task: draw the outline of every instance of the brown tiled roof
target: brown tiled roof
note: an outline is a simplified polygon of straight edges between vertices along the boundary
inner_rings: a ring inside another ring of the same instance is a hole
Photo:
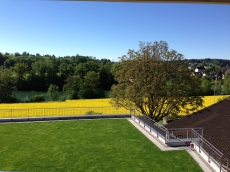
[[[225,157],[230,159],[230,98],[228,98],[224,100],[206,108],[188,116],[184,117],[183,117],[168,124],[164,126],[169,129],[172,128],[191,128],[202,127],[203,129],[203,137],[212,144],[219,150],[223,153]]]

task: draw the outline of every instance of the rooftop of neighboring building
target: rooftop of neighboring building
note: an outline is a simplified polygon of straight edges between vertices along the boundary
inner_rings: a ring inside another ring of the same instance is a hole
[[[165,127],[169,129],[176,128],[193,128],[202,127],[203,129],[203,137],[213,145],[225,155],[223,156],[229,159],[230,159],[230,105],[230,97],[226,98],[226,99],[206,108],[199,111],[190,115],[176,120],[170,123],[165,125]]]

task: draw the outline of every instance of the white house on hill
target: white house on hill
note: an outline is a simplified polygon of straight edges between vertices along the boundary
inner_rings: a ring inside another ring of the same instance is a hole
[[[206,71],[204,67],[196,67],[195,72],[198,73],[205,73],[205,71]]]

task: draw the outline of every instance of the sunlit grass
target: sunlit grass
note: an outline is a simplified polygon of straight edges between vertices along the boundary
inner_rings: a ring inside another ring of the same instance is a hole
[[[43,172],[52,172],[101,171],[106,171],[111,172],[115,171],[126,172],[142,171],[171,172],[202,172],[199,166],[186,151],[182,150],[178,151],[161,151],[129,122],[123,119],[116,120],[95,120],[55,122],[24,123],[8,124],[0,124],[0,130],[1,136],[0,143],[1,147],[0,152],[0,170],[5,171]]]

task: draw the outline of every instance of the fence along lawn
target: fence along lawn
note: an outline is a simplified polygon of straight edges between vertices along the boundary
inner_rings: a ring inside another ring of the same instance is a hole
[[[117,109],[109,104],[110,99],[87,99],[85,100],[69,100],[62,102],[55,102],[33,103],[27,103],[5,104],[0,104],[0,118],[7,118],[28,117],[33,117],[54,116],[58,116],[79,115],[84,115],[88,113],[86,112],[96,112],[96,113],[105,115],[106,114],[129,114],[129,110],[128,110],[124,108]]]
[[[104,114],[102,115],[111,114],[129,114],[129,110],[128,110],[124,108],[117,109],[114,107],[112,107],[110,103],[109,104],[110,99],[87,99],[85,100],[68,100],[64,102],[55,102],[33,103],[26,103],[4,104],[0,104],[0,118],[7,118],[30,117],[34,117],[53,116],[57,116],[80,115],[84,115],[88,113],[89,112],[95,112],[98,114]],[[204,107],[202,108],[212,105],[213,103],[218,101],[218,99],[222,99],[227,96],[216,96],[214,99],[214,96],[205,96],[204,99]],[[182,113],[178,114],[182,116],[183,116],[187,114]]]
[[[111,171],[132,172],[136,171],[177,172],[198,172],[202,170],[186,151],[169,151],[163,152],[160,150],[130,123],[124,119],[117,119],[115,120],[94,120],[72,121],[25,123],[7,124],[0,124],[0,130],[1,136],[0,143],[1,147],[0,152],[0,171],[21,171],[36,172],[47,171],[51,172],[76,171]]]

